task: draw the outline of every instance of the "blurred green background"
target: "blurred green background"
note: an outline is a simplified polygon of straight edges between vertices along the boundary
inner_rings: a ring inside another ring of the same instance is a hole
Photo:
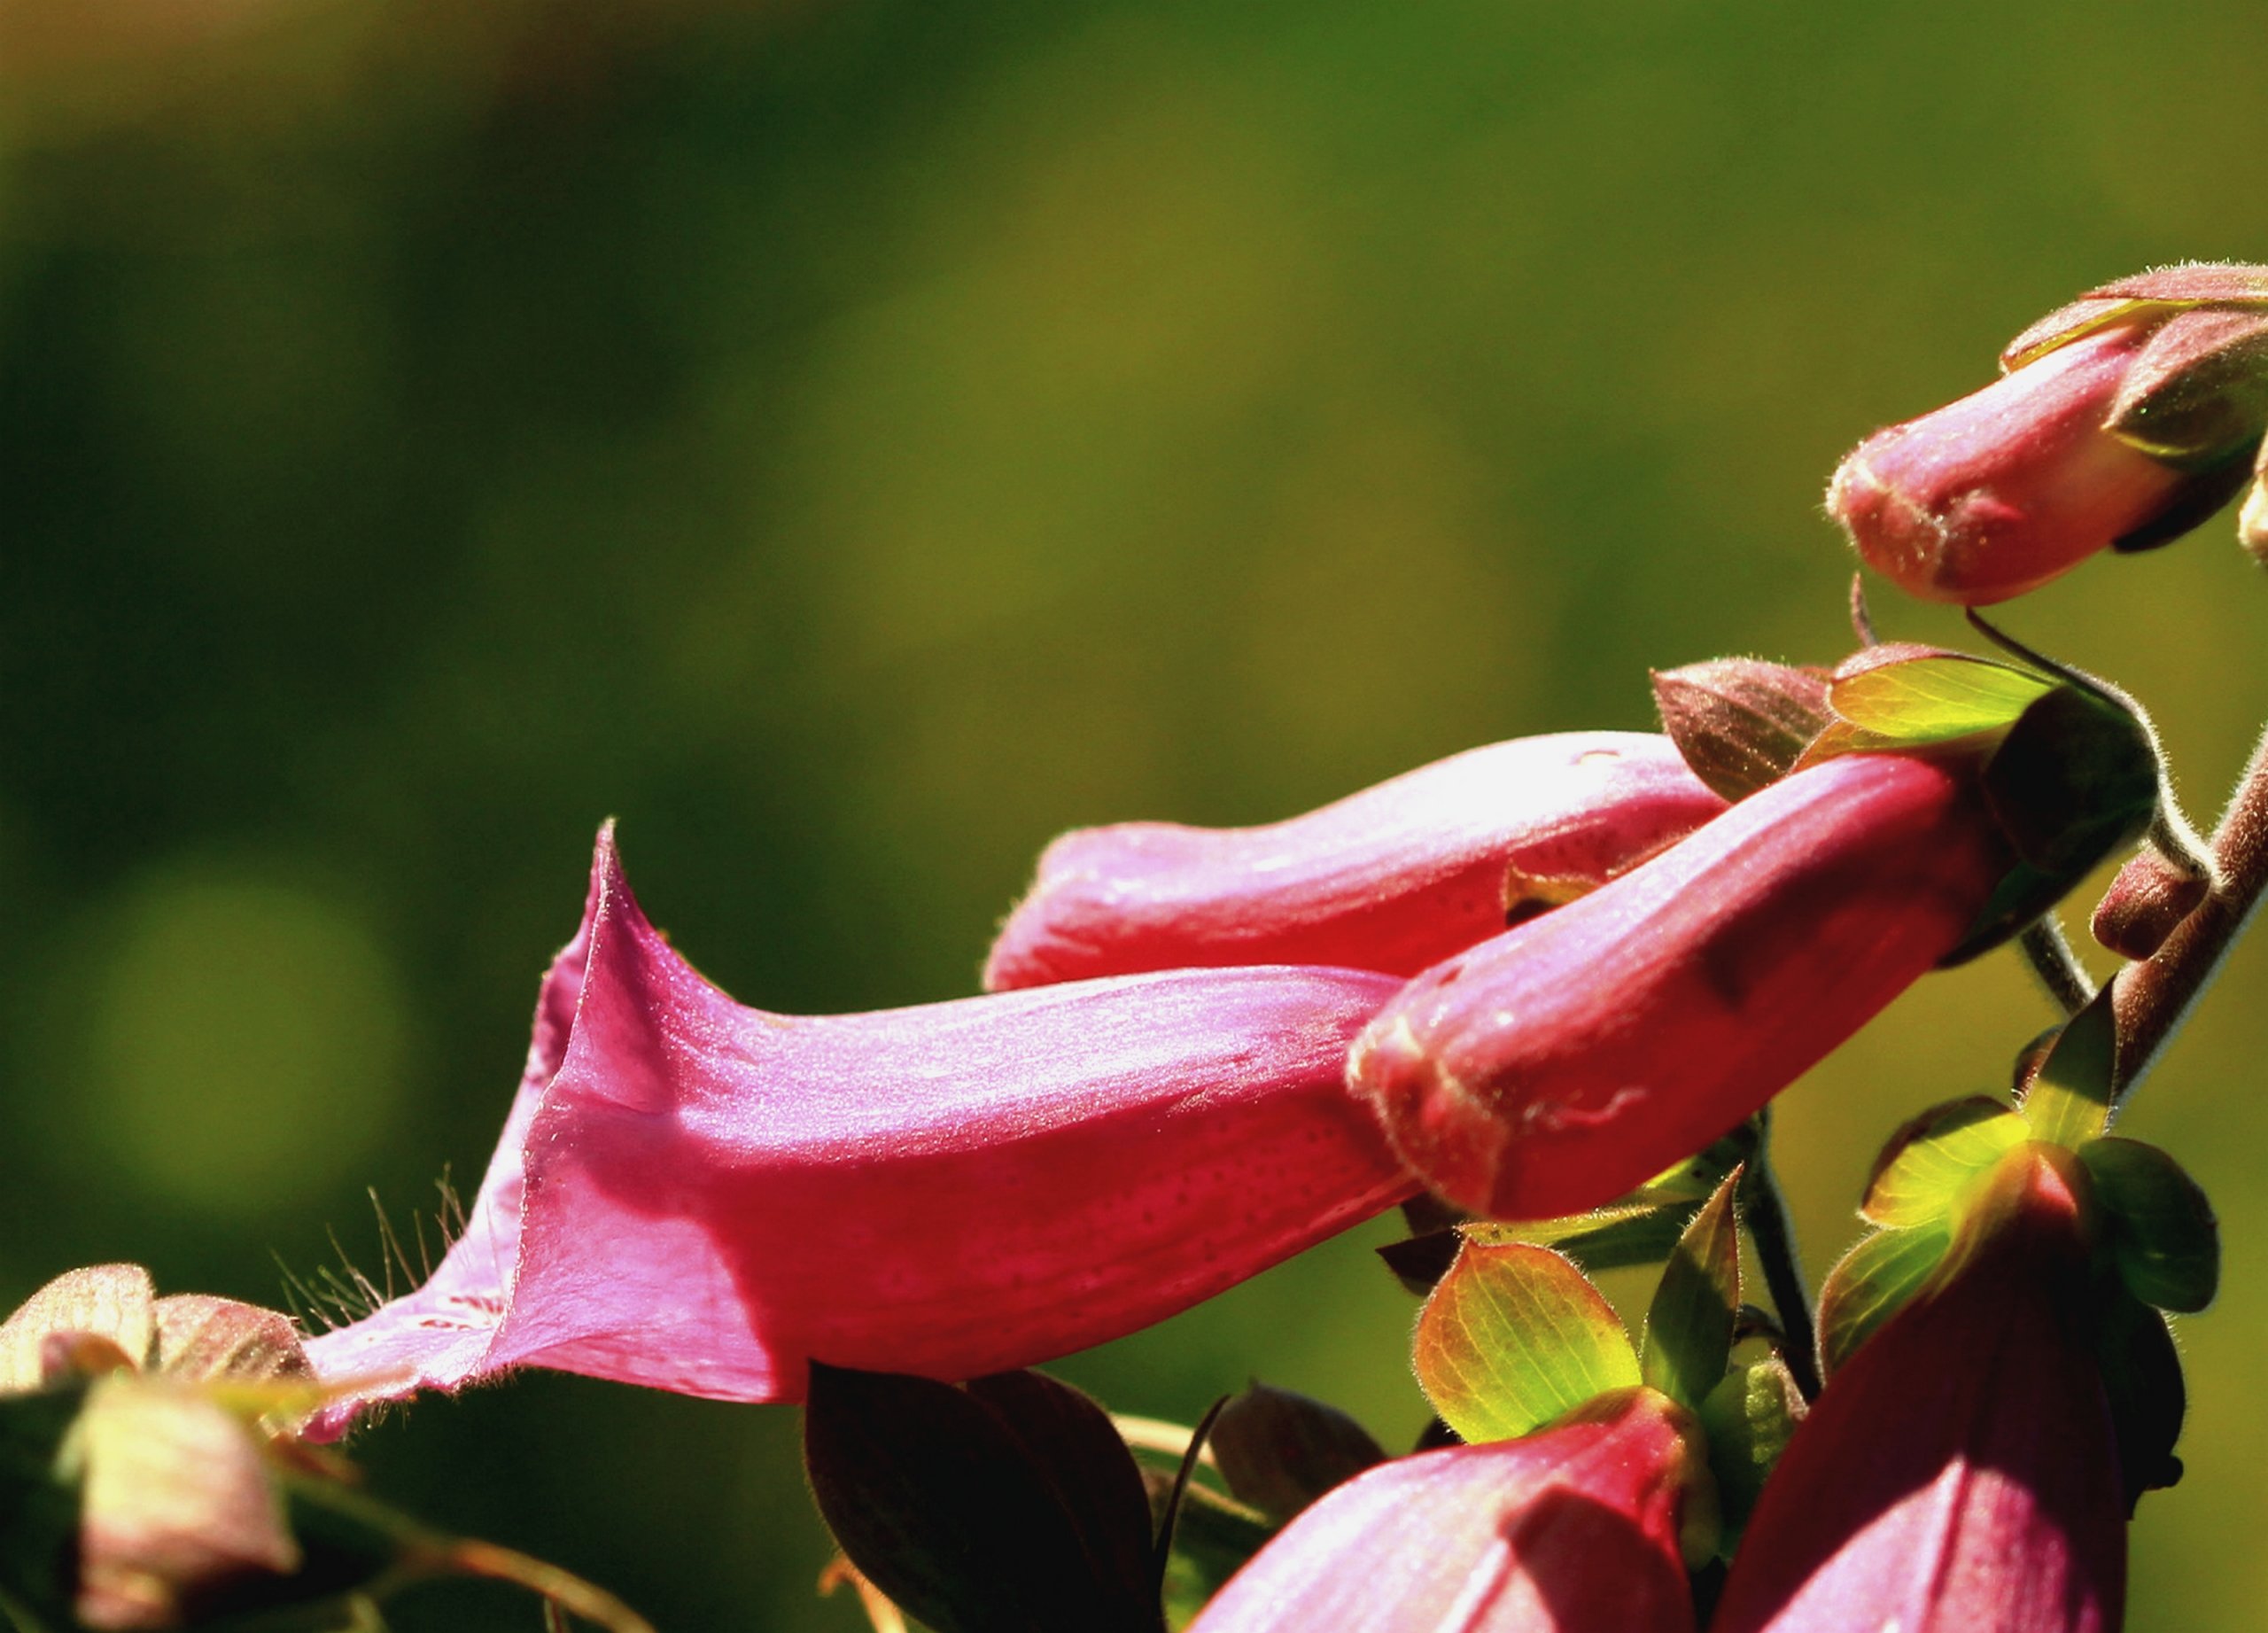
[[[1100,819],[1268,820],[1477,741],[1562,727],[1647,725],[1646,669],[1733,650],[1822,660],[1845,650],[1847,556],[1817,505],[1826,470],[1861,432],[1982,384],[2001,340],[2085,284],[2180,257],[2268,258],[2268,107],[2245,63],[2259,13],[2247,4],[1789,6],[1758,0],[1214,4],[809,0],[773,7],[405,0],[0,0],[0,1310],[69,1264],[141,1259],[166,1288],[277,1299],[275,1263],[378,1262],[365,1187],[406,1219],[445,1168],[478,1174],[516,1080],[537,974],[576,922],[590,835],[612,813],[646,905],[704,970],[745,999],[787,1011],[874,1007],[959,994],[1047,836]],[[797,1474],[795,1416],[535,1375],[387,1423],[360,1443],[377,1487],[438,1520],[548,1555],[623,1592],[669,1633],[860,1627],[812,1588],[827,1551]],[[2226,1222],[2225,1296],[2179,1330],[2194,1373],[2187,1484],[2146,1503],[2135,1536],[2132,1626],[2251,1633],[2268,1581],[2258,1538],[2268,1427],[2251,1399],[2268,1327],[2267,946],[2253,945],[2140,1100],[2128,1127],[2192,1163]],[[2219,522],[2162,556],[2099,563],[2007,612],[2023,635],[2126,682],[2156,709],[2193,799],[2210,806],[2268,707],[2268,596]],[[1398,1441],[1423,1415],[1406,1372],[1407,1300],[1368,1256],[1377,1225],[1167,1326],[1062,1365],[1118,1409],[1186,1419],[1252,1373],[1339,1399]],[[1839,1252],[1873,1146],[1907,1111],[1995,1084],[2047,1010],[2004,955],[1929,982],[1783,1100],[1783,1158],[1815,1270]],[[529,1605],[454,1587],[400,1602],[402,1629],[535,1628]],[[1889,632],[1953,639],[1953,620],[1880,592]]]

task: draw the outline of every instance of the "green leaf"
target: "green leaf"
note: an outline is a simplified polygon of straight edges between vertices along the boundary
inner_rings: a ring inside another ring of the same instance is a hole
[[[2093,1183],[2096,1198],[2110,1217],[2112,1255],[2122,1279],[2135,1297],[2159,1309],[2187,1313],[2204,1310],[2216,1296],[2220,1256],[2217,1218],[2204,1193],[2178,1163],[2157,1147],[2115,1136],[2087,1141],[2077,1150]]]
[[[1740,1303],[1739,1241],[1734,1196],[1740,1175],[1736,1170],[1694,1217],[1679,1239],[1651,1303],[1641,1353],[1643,1381],[1681,1404],[1696,1410],[1724,1377]]]
[[[2107,1125],[2116,1090],[2117,1049],[2114,984],[2106,983],[2093,1000],[2062,1026],[2023,1097],[2019,1109],[2035,1138],[2072,1149],[2101,1135]]]
[[[1819,1318],[1821,1360],[1829,1373],[1851,1358],[1863,1341],[1924,1285],[1943,1257],[1950,1242],[1950,1232],[1942,1226],[1921,1226],[1907,1229],[1884,1229],[1860,1240],[1829,1273],[1821,1290]]]
[[[1965,1186],[2009,1150],[2031,1137],[2031,1127],[2020,1115],[2001,1102],[1981,1095],[1946,1103],[1917,1115],[1897,1131],[1877,1158],[1860,1211],[1870,1223],[1884,1226],[1915,1226],[1949,1220]]]
[[[1470,1239],[1419,1316],[1413,1359],[1420,1385],[1441,1419],[1467,1442],[1513,1438],[1530,1433],[1602,1394],[1642,1381],[1637,1357],[1612,1307],[1570,1261],[1548,1248],[1518,1242],[1488,1243]]]
[[[1838,678],[1830,684],[1829,699],[1836,714],[1853,727],[1889,744],[1910,748],[2009,727],[2034,701],[2054,688],[2054,683],[2030,672],[1981,658],[1947,655],[1915,658],[1871,667]]]
[[[1707,1443],[1710,1467],[1719,1488],[1723,1552],[1729,1558],[1767,1479],[1807,1408],[1787,1365],[1777,1353],[1768,1353],[1734,1366],[1718,1383],[1697,1410]]]
[[[2145,1491],[2171,1486],[2181,1479],[2182,1463],[2173,1453],[2186,1418],[2186,1388],[2179,1355],[2163,1314],[2115,1287],[2096,1303],[2094,1327],[2095,1349],[2117,1438],[2129,1512]]]

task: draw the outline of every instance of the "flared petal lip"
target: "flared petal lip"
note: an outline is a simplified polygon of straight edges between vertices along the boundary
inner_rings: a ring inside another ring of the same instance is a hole
[[[858,1015],[799,1019],[743,1008],[703,979],[648,925],[623,879],[610,828],[601,835],[583,929],[546,976],[527,1070],[463,1233],[425,1287],[308,1344],[318,1373],[342,1391],[315,1428],[336,1434],[362,1405],[532,1364],[726,1399],[795,1400],[809,1359],[959,1378],[1049,1358],[1158,1320],[1410,1194],[1416,1186],[1342,1082],[1346,1045],[1400,983],[1374,972],[1298,967],[1160,972]]]

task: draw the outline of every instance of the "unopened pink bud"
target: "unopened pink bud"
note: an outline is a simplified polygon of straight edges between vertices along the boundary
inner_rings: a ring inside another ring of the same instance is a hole
[[[1894,754],[1860,754],[1827,761],[1757,792],[1665,853],[1571,905],[1474,948],[1414,979],[1365,1029],[1350,1059],[1350,1083],[1377,1110],[1398,1154],[1439,1194],[1471,1210],[1508,1218],[1550,1217],[1596,1207],[1708,1144],[1765,1103],[1961,943],[2008,863],[2000,839],[1969,776],[1957,766]]]
[[[1725,807],[1662,735],[1591,731],[1538,736],[1472,749],[1280,823],[1231,829],[1142,821],[1073,831],[1046,848],[1031,890],[1004,926],[986,964],[984,984],[991,991],[1165,968],[1285,963],[1337,966],[1408,975],[1502,930],[1506,922],[1580,895],[1697,827]]]
[[[1867,439],[1836,470],[1826,502],[1865,561],[1908,592],[1924,599],[1974,605],[1994,603],[2037,587],[2101,549],[2145,530],[2183,499],[2194,478],[2132,447],[2105,426],[2127,374],[2150,338],[2148,326],[2131,322],[2062,346],[1968,397]]]

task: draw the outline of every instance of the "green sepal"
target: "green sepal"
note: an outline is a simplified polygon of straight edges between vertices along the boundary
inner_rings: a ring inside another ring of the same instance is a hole
[[[1689,1204],[1701,1202],[1713,1195],[1727,1176],[1750,1159],[1756,1147],[1756,1119],[1751,1119],[1697,1153],[1650,1178],[1612,1206],[1633,1206],[1682,1201]]]
[[[1866,1340],[1927,1283],[1944,1257],[1951,1241],[1951,1230],[1944,1225],[1878,1231],[1858,1242],[1829,1271],[1821,1290],[1819,1338],[1822,1370],[1830,1374],[1851,1357]]]
[[[1885,1227],[1910,1227],[1950,1220],[1967,1186],[2011,1149],[2033,1136],[2029,1124],[2006,1103],[1980,1095],[1945,1103],[1917,1115],[1897,1131],[1877,1157],[1864,1194],[1860,1213],[1870,1223]]]
[[[1957,965],[2008,940],[2046,913],[2113,851],[2140,836],[2156,812],[2162,793],[2158,752],[2148,727],[2113,697],[2070,683],[2046,690],[2007,730],[1983,766],[1981,783],[1985,802],[2014,854],[2014,863],[1962,940],[1940,963]]]
[[[1641,1372],[1644,1383],[1695,1411],[1724,1378],[1740,1304],[1739,1236],[1734,1199],[1741,1170],[1736,1170],[1686,1225],[1666,1263],[1649,1309],[1641,1349]]]
[[[2033,672],[1992,660],[1950,652],[1877,661],[1846,664],[1828,687],[1834,714],[1868,748],[1912,750],[2009,728],[2056,684]]]
[[[1776,1352],[1767,1350],[1755,1358],[1735,1363],[1697,1410],[1705,1435],[1710,1468],[1717,1484],[1720,1507],[1721,1551],[1729,1559],[1768,1477],[1808,1408],[1785,1363]]]
[[[1692,1214],[1691,1201],[1655,1205],[1619,1205],[1560,1219],[1512,1223],[1489,1222],[1462,1228],[1463,1240],[1493,1245],[1520,1241],[1550,1248],[1572,1259],[1587,1274],[1663,1262],[1669,1257]]]
[[[1510,1439],[1527,1434],[1610,1391],[1642,1382],[1638,1357],[1611,1304],[1569,1260],[1549,1248],[1519,1242],[1490,1243],[1470,1239],[1419,1314],[1412,1361],[1420,1386],[1441,1418],[1467,1442]]]
[[[58,1388],[0,1396],[0,1601],[18,1621],[40,1629],[73,1628],[79,1545],[80,1497],[77,1481],[58,1472],[64,1446],[85,1404],[89,1383],[80,1379]]]
[[[2242,459],[2257,445],[2268,418],[2268,311],[2220,308],[2192,310],[2172,315],[2159,326],[2126,370],[2103,423],[2104,428],[2130,447],[2182,470],[2201,471]]]
[[[2186,1387],[2179,1356],[2164,1316],[2114,1285],[2106,1288],[2095,1309],[2094,1346],[2117,1439],[2125,1499],[2130,1515],[2144,1491],[2172,1486],[2180,1480],[2184,1466],[2175,1452],[2186,1415]]]
[[[2107,983],[2090,1003],[2059,1029],[2023,1093],[2018,1109],[2034,1138],[2073,1150],[2101,1135],[2108,1124],[2116,1095],[2117,1049],[2114,987]]]
[[[2095,1198],[2109,1218],[2111,1256],[2125,1287],[2140,1301],[2163,1310],[2191,1314],[2207,1308],[2217,1293],[2220,1256],[2217,1218],[2204,1193],[2179,1165],[2158,1147],[2114,1136],[2079,1145],[2078,1155],[2093,1183]]]

